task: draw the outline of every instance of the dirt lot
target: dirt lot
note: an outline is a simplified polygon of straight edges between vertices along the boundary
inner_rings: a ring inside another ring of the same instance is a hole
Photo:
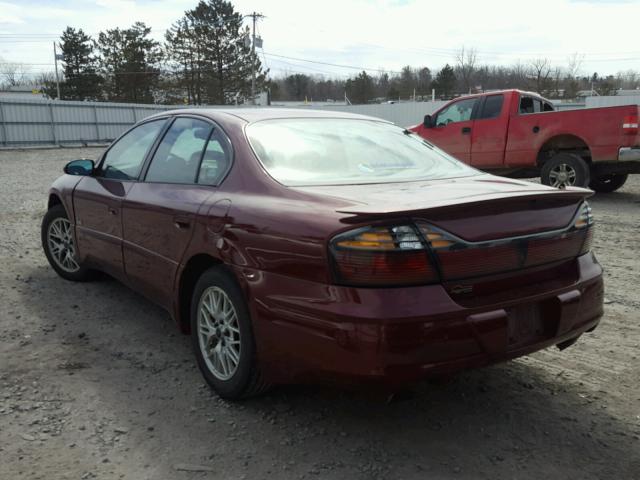
[[[598,226],[595,249],[606,270],[606,314],[600,327],[563,352],[552,349],[506,364],[464,373],[446,385],[423,384],[392,403],[364,394],[309,387],[282,387],[265,397],[238,404],[221,401],[207,390],[195,366],[187,337],[181,336],[166,313],[111,279],[76,285],[58,278],[46,262],[40,246],[39,227],[49,184],[60,174],[66,159],[97,156],[99,149],[0,151],[0,479],[116,478],[141,479],[371,478],[472,479],[640,479],[640,248],[640,175],[616,194],[596,196],[592,202]]]

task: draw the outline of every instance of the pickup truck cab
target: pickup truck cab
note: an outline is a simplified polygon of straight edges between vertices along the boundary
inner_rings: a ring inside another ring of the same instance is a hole
[[[452,100],[432,115],[426,115],[423,123],[410,129],[460,160],[477,168],[512,177],[531,177],[540,176],[544,184],[562,188],[569,186],[589,187],[599,192],[612,192],[621,187],[630,173],[640,173],[640,138],[638,120],[640,107],[636,105],[555,111],[552,102],[534,93],[512,89],[462,97]]]

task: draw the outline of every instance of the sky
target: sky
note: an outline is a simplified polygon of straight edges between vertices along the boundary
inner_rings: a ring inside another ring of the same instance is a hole
[[[446,63],[454,64],[456,54],[462,47],[475,49],[480,64],[526,64],[538,58],[548,58],[554,66],[566,66],[571,55],[578,54],[582,59],[580,74],[587,75],[597,72],[601,76],[631,69],[640,70],[640,45],[638,39],[640,11],[640,0],[538,0],[534,2],[487,0],[464,1],[388,0],[233,0],[236,10],[245,15],[256,10],[266,16],[258,24],[258,32],[265,42],[259,56],[274,76],[292,73],[303,73],[345,78],[365,68],[371,74],[399,71],[405,64],[417,67],[427,66],[434,72]],[[99,31],[117,27],[125,28],[138,20],[147,23],[156,39],[162,40],[166,29],[198,0],[0,0],[0,57],[5,60],[27,64],[32,74],[53,70],[53,42],[68,24],[95,36]]]

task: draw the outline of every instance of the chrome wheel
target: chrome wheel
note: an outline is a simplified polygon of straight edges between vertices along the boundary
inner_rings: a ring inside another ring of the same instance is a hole
[[[553,187],[561,188],[575,185],[576,179],[576,172],[574,168],[564,163],[560,163],[549,171],[549,175],[550,185]]]
[[[78,271],[80,267],[76,260],[75,255],[76,255],[71,225],[68,219],[60,217],[53,220],[50,224],[47,231],[47,243],[51,256],[59,268],[68,273],[74,273]]]
[[[198,313],[197,322],[199,346],[206,364],[210,372],[219,380],[228,380],[234,375],[238,368],[241,353],[240,330],[236,311],[231,301],[225,291],[218,287],[213,286],[205,289],[200,298],[198,305]]]

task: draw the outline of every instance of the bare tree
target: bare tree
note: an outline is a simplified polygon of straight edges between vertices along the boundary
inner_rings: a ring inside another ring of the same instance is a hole
[[[26,84],[28,81],[28,68],[24,65],[20,63],[10,62],[3,60],[5,59],[0,58],[0,79],[3,79],[0,83],[9,87]]]
[[[549,60],[545,58],[537,58],[531,62],[530,66],[533,78],[535,82],[535,88],[537,92],[543,95],[547,94],[551,88],[551,68]]]
[[[475,71],[476,71],[477,55],[476,50],[472,48],[468,50],[463,46],[456,55],[456,59],[458,71],[460,74],[465,91],[470,92]]]

